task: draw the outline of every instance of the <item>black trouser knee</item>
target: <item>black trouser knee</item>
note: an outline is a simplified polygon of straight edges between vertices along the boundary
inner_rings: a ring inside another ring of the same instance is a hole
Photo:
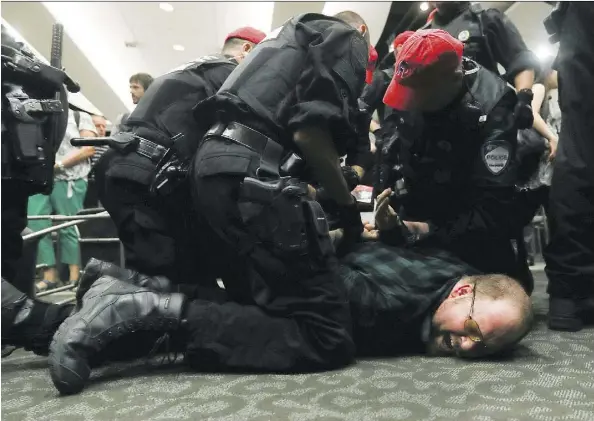
[[[223,280],[231,302],[220,304],[198,301],[190,302],[186,315],[190,338],[187,350],[187,360],[192,366],[202,369],[214,366],[221,369],[291,372],[330,369],[345,365],[354,358],[354,346],[351,335],[350,311],[343,286],[337,278],[335,257],[331,256],[323,261],[314,260],[311,255],[287,256],[268,244],[254,240],[252,232],[240,217],[237,199],[241,178],[229,176],[194,178],[195,207],[202,213],[210,229],[204,236],[211,246],[209,259],[216,262],[216,266]]]

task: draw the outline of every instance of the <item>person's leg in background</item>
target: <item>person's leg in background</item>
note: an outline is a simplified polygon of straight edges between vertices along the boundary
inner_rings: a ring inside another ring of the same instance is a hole
[[[38,245],[38,254],[37,263],[47,266],[44,270],[43,278],[36,286],[37,291],[40,292],[50,288],[54,288],[58,283],[55,265],[56,265],[54,248],[51,233],[40,238]],[[50,215],[52,212],[52,208],[50,196],[38,194],[29,198],[27,211],[27,215],[31,216],[38,215]],[[39,231],[52,226],[52,222],[46,218],[41,220],[33,220],[29,221],[28,226],[32,231]]]
[[[594,306],[590,307],[594,294],[594,121],[594,97],[587,93],[594,92],[594,45],[591,41],[594,37],[594,3],[569,2],[562,26],[558,62],[559,94],[562,117],[561,130],[550,194],[550,211],[551,241],[545,253],[547,275],[549,279],[548,292],[550,296],[549,325],[551,329],[576,331],[582,329],[585,316],[594,312]]]
[[[87,189],[87,181],[83,179],[68,181],[56,180],[52,193],[50,197],[52,205],[57,214],[69,216],[76,215],[83,207],[83,203]],[[80,251],[77,231],[74,225],[61,230],[59,236],[60,255],[61,263],[69,265],[69,282],[72,283],[78,280],[80,273]]]

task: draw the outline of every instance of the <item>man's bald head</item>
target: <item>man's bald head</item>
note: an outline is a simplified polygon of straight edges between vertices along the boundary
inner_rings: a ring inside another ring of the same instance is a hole
[[[356,29],[361,33],[368,45],[370,45],[370,39],[369,30],[367,25],[365,21],[360,15],[355,12],[351,11],[344,11],[339,13],[333,16],[339,19]]]
[[[437,355],[456,355],[462,357],[478,357],[496,354],[512,349],[519,341],[527,335],[533,325],[533,314],[530,299],[519,283],[510,277],[498,273],[488,275],[466,276],[459,280],[448,297],[441,304],[433,316],[432,334],[428,348],[429,353]],[[467,326],[469,316],[478,327],[479,334]],[[472,339],[474,334],[480,336],[480,342]]]

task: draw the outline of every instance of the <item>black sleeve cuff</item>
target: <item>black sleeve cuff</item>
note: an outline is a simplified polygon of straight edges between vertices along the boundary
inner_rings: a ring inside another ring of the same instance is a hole
[[[536,56],[530,51],[526,50],[526,51],[519,53],[509,64],[506,69],[505,79],[511,84],[514,85],[514,80],[517,75],[523,71],[528,70],[534,70],[535,74],[535,80],[539,76],[540,72],[540,64]]]

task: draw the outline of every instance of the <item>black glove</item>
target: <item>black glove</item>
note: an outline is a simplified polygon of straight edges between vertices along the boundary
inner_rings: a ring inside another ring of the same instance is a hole
[[[353,199],[353,203],[345,206],[337,206],[338,218],[339,216],[338,226],[343,229],[344,235],[336,251],[337,256],[343,256],[349,252],[353,244],[360,240],[364,227],[362,222],[360,213],[357,207],[357,202]]]
[[[343,177],[344,177],[350,192],[351,191],[354,190],[356,186],[360,184],[360,178],[358,174],[352,167],[348,166],[343,166],[342,169]]]
[[[517,94],[517,103],[515,107],[514,112],[516,124],[518,129],[526,129],[532,127],[534,118],[533,117],[533,112],[531,104],[533,98],[533,94],[532,90],[528,89],[521,89]]]

